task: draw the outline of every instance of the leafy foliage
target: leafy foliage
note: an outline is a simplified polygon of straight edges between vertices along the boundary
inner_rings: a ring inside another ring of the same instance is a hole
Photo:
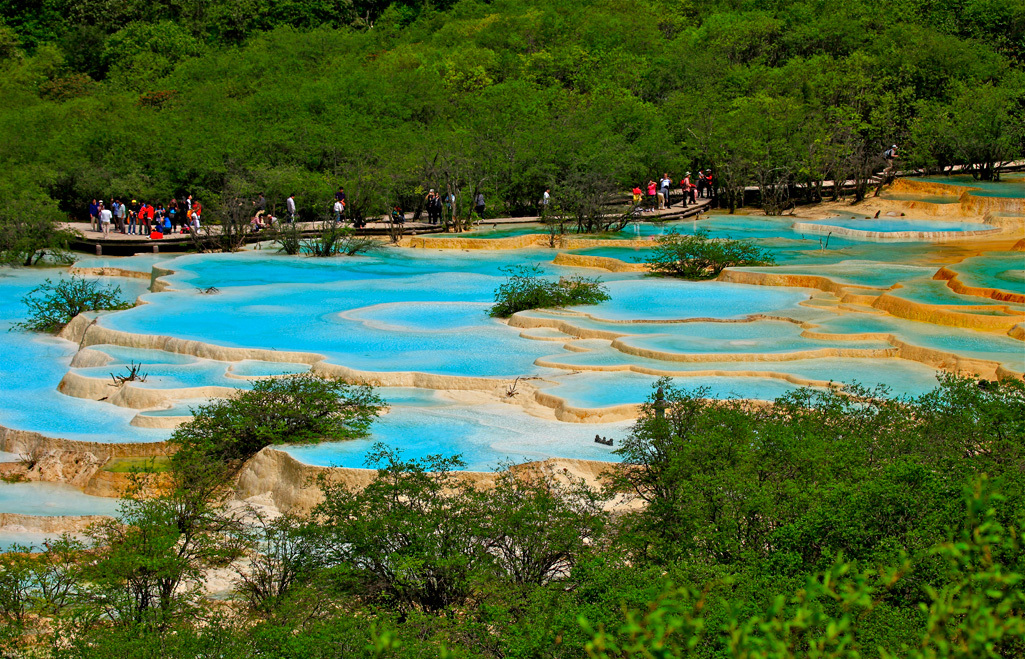
[[[851,180],[862,197],[889,144],[900,143],[902,167],[972,165],[977,176],[995,176],[999,164],[1022,156],[1022,10],[1019,3],[967,0],[949,5],[902,0],[884,5],[862,1],[822,5],[811,0],[746,5],[710,0],[678,6],[646,1],[613,4],[562,0],[539,7],[526,1],[410,3],[269,0],[196,2],[76,2],[48,0],[37,6],[14,2],[1,4],[0,85],[6,95],[0,125],[15,127],[20,138],[2,145],[3,179],[18,180],[17,190],[38,194],[50,207],[83,220],[90,199],[114,196],[164,201],[187,192],[213,206],[228,181],[243,176],[280,211],[287,195],[295,193],[301,217],[318,217],[331,206],[331,193],[344,183],[352,219],[380,215],[396,204],[414,214],[428,187],[456,197],[448,225],[461,230],[471,215],[475,191],[485,193],[489,215],[531,215],[546,186],[577,225],[591,231],[613,228],[623,220],[613,205],[627,189],[667,170],[678,180],[684,171],[712,168],[723,207],[742,206],[745,186],[757,186],[765,209],[776,214],[796,201],[821,199],[823,180]],[[184,129],[201,116],[204,130]]]
[[[118,519],[90,530],[91,546],[52,544],[38,555],[10,554],[0,557],[0,644],[14,654],[47,645],[55,657],[192,656],[246,657],[421,656],[510,657],[914,657],[918,659],[1019,656],[1024,645],[1022,432],[1025,428],[1025,385],[1017,381],[986,384],[949,375],[929,395],[887,400],[872,391],[799,391],[765,406],[713,401],[662,380],[664,406],[651,399],[621,450],[624,463],[606,475],[608,489],[600,493],[547,464],[504,469],[489,483],[462,471],[459,458],[406,459],[378,444],[367,459],[377,472],[362,484],[321,481],[326,496],[311,516],[243,519],[222,503],[223,495],[194,488],[193,463],[172,462],[172,490],[153,498],[130,497]],[[236,600],[213,604],[197,588],[211,568],[236,575]],[[642,502],[610,515],[606,504],[635,496]],[[39,598],[39,573],[56,586]]]
[[[171,459],[179,473],[197,477],[206,470],[212,470],[218,480],[224,478],[221,469],[225,466],[236,467],[265,447],[287,442],[297,444],[345,440],[365,436],[380,410],[381,400],[369,385],[350,385],[338,380],[325,379],[308,374],[297,374],[279,378],[257,381],[251,390],[240,390],[228,398],[202,405],[193,411],[193,419],[175,430],[169,441],[177,450]]]
[[[53,202],[45,197],[17,198],[7,200],[0,210],[0,264],[8,264],[29,266],[39,263],[43,258],[48,256],[57,263],[69,262],[68,245],[75,235],[58,224],[61,217]]]
[[[98,280],[73,276],[66,279],[60,279],[55,283],[49,279],[28,293],[22,300],[29,310],[29,315],[26,321],[15,324],[14,328],[32,331],[55,333],[64,328],[78,314],[88,311],[115,310],[131,308],[132,304],[122,299],[120,286],[113,284],[102,286]]]
[[[560,278],[557,282],[544,278],[541,269],[536,266],[520,266],[509,268],[507,280],[495,291],[495,303],[488,313],[494,317],[508,317],[519,311],[531,309],[559,307],[600,303],[611,298],[599,278],[590,278],[579,276],[568,278]]]
[[[368,236],[357,236],[352,228],[341,225],[332,221],[324,221],[317,230],[317,235],[303,241],[302,251],[313,256],[326,257],[341,255],[352,256],[372,250],[379,246],[378,241]]]
[[[674,230],[658,238],[652,253],[647,263],[653,274],[691,279],[709,279],[717,276],[727,267],[758,265],[770,265],[774,263],[774,259],[770,253],[745,240],[721,239],[709,239],[707,229],[697,229],[693,235],[681,234]]]

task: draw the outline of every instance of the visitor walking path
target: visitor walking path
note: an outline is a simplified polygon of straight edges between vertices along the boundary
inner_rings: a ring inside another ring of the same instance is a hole
[[[72,242],[72,248],[83,251],[94,252],[98,255],[121,255],[142,252],[175,252],[188,251],[196,246],[196,240],[189,234],[167,234],[161,239],[153,240],[148,235],[128,234],[112,231],[104,238],[102,232],[93,230],[88,222],[66,222],[64,226],[78,233],[82,238]],[[694,216],[709,209],[712,199],[699,199],[697,203],[685,207],[677,204],[668,209],[639,213],[633,221],[643,222],[676,220]],[[542,220],[537,216],[490,218],[475,224],[474,229],[489,228],[512,225],[537,223]],[[444,226],[431,224],[421,221],[407,221],[401,225],[401,235],[418,235],[444,232]],[[392,227],[391,223],[386,221],[371,221],[362,229],[357,229],[356,233],[362,235],[389,235]],[[199,236],[199,241],[207,241],[216,236],[219,230],[217,225],[207,224]],[[247,242],[252,243],[273,238],[274,232],[266,229],[248,236]],[[306,235],[313,236],[320,222],[300,222],[296,223]]]

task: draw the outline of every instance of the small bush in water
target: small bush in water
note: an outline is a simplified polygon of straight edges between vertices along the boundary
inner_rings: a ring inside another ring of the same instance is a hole
[[[133,304],[121,298],[121,287],[111,284],[102,287],[98,280],[73,277],[59,280],[55,283],[49,279],[28,293],[21,301],[29,308],[28,318],[23,322],[15,324],[13,328],[33,331],[55,333],[64,328],[75,316],[85,311],[114,310],[131,308]]]
[[[653,253],[648,262],[652,274],[690,279],[709,279],[718,276],[724,268],[737,266],[774,265],[775,261],[770,253],[745,240],[721,239],[710,239],[706,229],[698,229],[694,235],[682,235],[674,231],[658,239]]]
[[[508,317],[516,312],[530,309],[560,307],[588,304],[597,304],[611,298],[599,278],[574,277],[570,278],[561,278],[557,281],[543,278],[541,269],[537,266],[518,266],[504,270],[510,275],[506,281],[495,291],[495,303],[488,313],[494,317]]]

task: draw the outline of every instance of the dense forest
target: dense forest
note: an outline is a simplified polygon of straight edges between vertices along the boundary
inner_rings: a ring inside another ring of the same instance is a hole
[[[113,196],[164,201],[190,192],[216,214],[221,199],[265,192],[273,210],[294,192],[302,216],[312,220],[328,211],[331,193],[344,184],[355,212],[380,213],[393,203],[413,207],[429,186],[453,192],[466,202],[476,189],[484,192],[489,215],[530,214],[547,186],[558,203],[621,192],[667,171],[678,180],[688,169],[713,168],[723,204],[737,204],[743,186],[757,185],[770,206],[795,193],[816,199],[823,179],[865,180],[883,168],[882,150],[898,143],[902,168],[971,165],[978,176],[992,176],[994,166],[1025,153],[1025,3],[1002,0],[795,0],[459,1],[392,3],[354,0],[1,0],[0,7],[0,126],[7,138],[0,143],[4,213],[83,217],[89,199]]]

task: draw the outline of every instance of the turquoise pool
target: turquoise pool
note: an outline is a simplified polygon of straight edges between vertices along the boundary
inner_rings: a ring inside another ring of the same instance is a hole
[[[847,217],[836,217],[807,223],[830,226],[835,226],[860,231],[886,233],[911,232],[959,232],[984,230],[994,228],[985,224],[918,219],[909,219],[885,217],[875,218]]]
[[[970,175],[934,176],[923,177],[917,180],[934,183],[979,188],[972,191],[971,195],[978,196],[1015,198],[1025,198],[1025,174],[1017,173],[1010,173],[1002,176],[1000,181],[984,181],[975,179]]]

